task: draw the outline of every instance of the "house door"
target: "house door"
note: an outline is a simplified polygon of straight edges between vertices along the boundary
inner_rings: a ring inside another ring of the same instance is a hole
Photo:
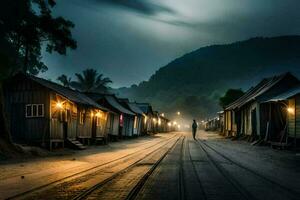
[[[26,135],[28,134],[27,131],[26,121],[27,121],[25,113],[25,104],[24,104],[16,103],[18,104],[13,104],[11,108],[10,125],[10,129],[13,142],[21,143],[25,143],[27,142],[27,138]]]
[[[92,120],[92,137],[95,138],[96,138],[96,117],[93,117]]]
[[[63,130],[63,135],[64,139],[67,139],[68,137],[68,115],[67,117],[68,113],[66,109],[65,111],[61,111],[62,120]]]
[[[256,109],[255,109],[251,111],[251,124],[252,132],[252,136],[256,137],[257,135],[257,120],[256,113]]]

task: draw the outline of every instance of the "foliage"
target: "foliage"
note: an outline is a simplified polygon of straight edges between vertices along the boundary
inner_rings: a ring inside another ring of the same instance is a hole
[[[43,47],[46,47],[46,51],[50,53],[54,51],[60,54],[65,55],[68,48],[72,49],[76,49],[76,41],[72,38],[71,29],[75,26],[72,22],[60,17],[54,18],[52,15],[52,9],[55,5],[55,0],[2,0],[0,8],[0,151],[7,150],[7,148],[14,149],[14,146],[11,141],[10,134],[5,114],[3,91],[2,87],[3,81],[15,72],[20,70],[26,73],[37,74],[48,69],[41,59],[42,58],[41,54]]]
[[[72,83],[71,78],[72,77],[67,77],[67,75],[63,74],[62,75],[57,78],[57,79],[62,85],[66,87],[70,87],[71,85],[71,81]]]
[[[0,8],[0,35],[2,40],[5,40],[6,44],[9,48],[13,49],[13,53],[7,54],[4,56],[10,56],[8,60],[14,60],[13,65],[19,67],[22,71],[37,74],[38,72],[47,70],[46,65],[41,60],[41,55],[42,47],[46,46],[46,51],[50,53],[54,51],[60,54],[65,55],[68,48],[75,49],[76,47],[76,42],[72,37],[71,30],[74,26],[73,23],[61,17],[54,18],[52,15],[52,9],[55,4],[55,0],[3,0],[2,5]],[[5,51],[5,46],[1,46],[0,52]],[[2,68],[9,68],[8,64]]]
[[[86,69],[82,71],[82,74],[78,73],[75,74],[77,81],[73,81],[71,86],[83,92],[107,92],[108,87],[107,87],[109,83],[113,83],[112,82],[108,77],[102,77],[105,75],[97,73],[97,70],[93,69]]]
[[[223,108],[224,108],[231,103],[232,103],[243,95],[244,95],[244,92],[240,89],[228,89],[224,96],[220,97],[219,101],[219,105]]]

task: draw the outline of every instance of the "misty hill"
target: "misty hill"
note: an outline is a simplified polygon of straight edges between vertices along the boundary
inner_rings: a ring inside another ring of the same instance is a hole
[[[290,71],[296,75],[300,75],[300,36],[281,36],[283,37],[265,38],[255,38],[230,44],[220,45],[215,45],[201,48],[176,59],[158,70],[148,81],[142,82],[138,85],[134,85],[129,88],[121,88],[116,91],[118,95],[123,96],[143,102],[150,102],[158,109],[169,113],[173,113],[179,110],[189,116],[198,118],[204,118],[212,115],[221,108],[218,105],[218,98],[229,88],[241,88],[245,89],[254,84],[263,77],[283,72]]]

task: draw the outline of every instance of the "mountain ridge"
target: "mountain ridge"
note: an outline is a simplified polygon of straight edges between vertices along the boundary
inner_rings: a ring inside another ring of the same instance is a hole
[[[178,110],[182,110],[187,116],[195,118],[203,118],[214,115],[215,112],[221,109],[218,105],[218,98],[229,88],[241,88],[246,89],[263,77],[289,71],[298,76],[300,75],[300,36],[296,35],[290,36],[266,37],[257,37],[242,41],[226,44],[211,45],[199,48],[182,56],[175,59],[159,69],[150,77],[148,81],[144,81],[137,85],[134,85],[129,88],[120,88],[116,91],[117,95],[122,96],[139,101],[147,101],[152,103],[155,108],[162,110],[171,115]]]

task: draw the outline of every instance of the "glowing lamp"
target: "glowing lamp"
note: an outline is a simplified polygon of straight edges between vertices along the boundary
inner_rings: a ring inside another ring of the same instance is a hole
[[[161,125],[161,119],[159,117],[158,122],[158,124]]]
[[[91,113],[91,117],[95,116],[94,115],[92,111]]]
[[[169,121],[168,126],[170,127],[172,125]]]
[[[99,112],[97,112],[96,115],[96,117],[100,117],[99,118],[103,115]]]
[[[182,114],[178,111],[177,114],[178,115]]]
[[[56,105],[57,108],[59,109],[63,109],[63,104],[61,102],[57,102]]]
[[[163,112],[161,115],[163,118],[165,116]]]
[[[288,107],[287,110],[289,114],[295,114],[295,109],[292,107]]]

